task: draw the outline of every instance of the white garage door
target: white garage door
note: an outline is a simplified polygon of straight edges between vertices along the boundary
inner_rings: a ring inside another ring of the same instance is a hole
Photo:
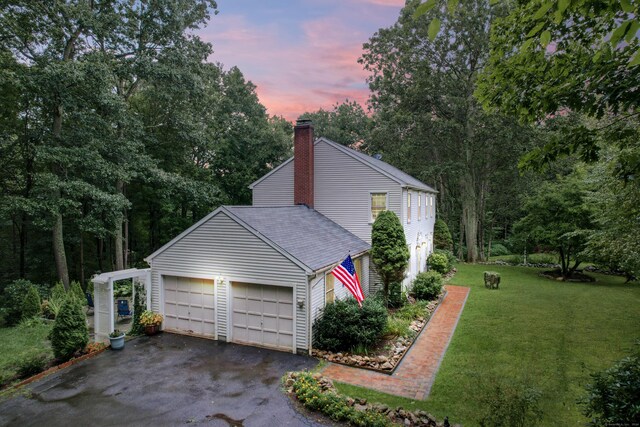
[[[164,329],[174,332],[198,335],[211,338],[215,337],[215,319],[214,286],[213,280],[168,276],[163,276],[165,309]]]
[[[242,343],[289,350],[293,349],[293,289],[285,287],[240,283],[233,282],[232,288],[233,302],[232,309],[233,341]]]

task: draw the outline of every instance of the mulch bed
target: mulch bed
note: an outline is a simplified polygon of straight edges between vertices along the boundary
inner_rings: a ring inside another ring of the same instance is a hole
[[[580,271],[576,271],[568,278],[563,277],[561,270],[557,269],[556,270],[546,271],[539,274],[542,276],[551,279],[559,281],[574,282],[594,282],[597,280],[593,277],[585,274]]]

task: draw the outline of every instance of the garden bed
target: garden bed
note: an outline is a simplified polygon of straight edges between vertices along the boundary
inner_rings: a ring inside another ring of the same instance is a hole
[[[560,281],[573,282],[594,282],[597,280],[593,277],[578,271],[574,271],[570,277],[566,278],[563,276],[561,270],[557,269],[556,270],[546,271],[539,274],[542,276],[554,280]]]
[[[411,347],[430,319],[433,313],[444,297],[445,293],[443,292],[438,299],[427,303],[425,311],[411,321],[409,327],[412,332],[412,336],[385,336],[377,346],[368,350],[365,354],[356,354],[349,352],[335,352],[313,349],[311,355],[331,362],[354,367],[372,370],[388,374],[392,374],[406,353]],[[389,315],[393,319],[393,310]]]

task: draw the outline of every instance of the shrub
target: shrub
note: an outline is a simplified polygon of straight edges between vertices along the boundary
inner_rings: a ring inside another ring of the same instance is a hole
[[[429,255],[427,259],[427,264],[430,270],[436,271],[441,274],[445,274],[450,271],[450,267],[449,262],[447,256],[441,253],[434,252]]]
[[[448,261],[448,267],[450,270],[454,263],[458,261],[456,257],[452,251],[448,250],[439,249],[435,249],[434,252],[435,253],[441,254],[446,256]]]
[[[391,422],[383,415],[371,410],[359,411],[353,407],[348,405],[347,398],[332,391],[324,391],[318,381],[313,374],[306,372],[301,372],[296,374],[292,389],[299,401],[308,409],[323,413],[335,421],[346,421],[350,424],[358,426],[381,427],[391,425]]]
[[[16,370],[20,378],[28,378],[41,372],[45,369],[49,361],[49,357],[45,354],[39,354],[27,358],[19,362]]]
[[[328,304],[323,310],[322,314],[315,322],[313,327],[315,332],[315,346],[318,348],[333,351],[349,350],[357,346],[370,347],[376,343],[384,331],[387,321],[387,311],[382,302],[376,298],[365,298],[361,309],[355,299],[349,298]]]
[[[75,281],[73,281],[70,286],[69,293],[71,295],[79,301],[81,305],[86,305],[86,297],[79,282]]]
[[[453,242],[451,234],[449,229],[446,223],[442,219],[437,219],[434,225],[434,233],[433,237],[434,247],[445,250],[452,251],[453,249]]]
[[[114,298],[128,298],[132,296],[132,284],[131,280],[122,280],[114,282],[114,290],[113,292]]]
[[[441,293],[443,280],[441,274],[435,271],[426,271],[418,274],[414,280],[412,291],[416,298],[416,299],[429,301],[434,299]]]
[[[640,352],[636,350],[636,353],[619,361],[612,367],[604,371],[592,374],[592,382],[585,387],[589,395],[580,403],[585,406],[583,414],[591,419],[590,424],[596,426],[619,425],[640,425]]]
[[[27,291],[23,299],[21,310],[23,319],[27,319],[41,315],[41,303],[40,296],[35,286],[30,286]]]
[[[3,306],[5,314],[5,322],[10,326],[17,324],[22,318],[23,301],[30,288],[40,289],[44,294],[46,291],[43,287],[38,286],[27,280],[19,279],[5,287],[3,294]]]
[[[410,254],[406,242],[404,230],[397,215],[393,212],[389,211],[382,211],[377,216],[372,227],[372,234],[371,259],[377,272],[383,283],[384,304],[388,303],[389,289],[391,283],[402,281],[410,258]]]
[[[410,328],[411,320],[400,317],[390,316],[388,319],[387,324],[383,332],[383,336],[396,336],[409,337],[415,334]]]
[[[527,259],[528,263],[535,264],[558,264],[558,256],[550,253],[535,253],[528,255]]]
[[[390,284],[389,288],[388,307],[398,308],[403,306],[406,302],[406,294],[403,293],[401,283],[395,282]]]
[[[88,330],[86,324],[86,319],[82,307],[76,298],[67,298],[62,306],[53,326],[50,336],[51,343],[54,354],[57,358],[64,360],[71,358],[75,353],[84,349],[89,340]]]
[[[131,330],[129,331],[129,335],[141,335],[144,331],[144,326],[140,323],[141,315],[145,311],[146,307],[146,293],[143,285],[137,283],[133,286],[135,286],[135,298],[133,306],[133,317]]]
[[[511,253],[503,244],[497,243],[493,243],[491,246],[491,256],[499,256],[510,255]]]
[[[512,255],[504,259],[505,262],[511,265],[518,265],[523,263],[523,259],[522,256],[518,255]]]
[[[59,312],[67,297],[67,294],[62,283],[58,281],[52,289],[48,300],[47,301],[47,310],[51,315],[54,319],[58,316]]]
[[[482,402],[484,410],[479,422],[480,427],[524,427],[535,426],[542,417],[542,412],[539,408],[539,401],[541,394],[539,391],[529,386],[503,383],[497,383],[491,387],[488,393],[483,393]]]

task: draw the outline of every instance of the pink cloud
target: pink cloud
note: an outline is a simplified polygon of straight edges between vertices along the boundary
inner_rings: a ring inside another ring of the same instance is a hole
[[[306,111],[315,111],[321,108],[327,109],[339,102],[349,99],[357,101],[365,107],[369,93],[366,84],[367,74],[357,62],[362,53],[362,44],[371,36],[352,26],[348,15],[336,14],[295,22],[296,28],[285,28],[266,22],[257,26],[250,23],[242,16],[221,14],[214,19],[209,27],[199,34],[203,39],[213,44],[214,54],[208,59],[213,62],[221,62],[227,68],[237,65],[247,78],[257,85],[256,90],[260,100],[267,108],[269,114],[283,116],[289,120],[293,120]],[[361,2],[381,3],[397,6],[400,2],[389,0],[351,0]],[[291,37],[292,30],[297,30],[300,37]]]

